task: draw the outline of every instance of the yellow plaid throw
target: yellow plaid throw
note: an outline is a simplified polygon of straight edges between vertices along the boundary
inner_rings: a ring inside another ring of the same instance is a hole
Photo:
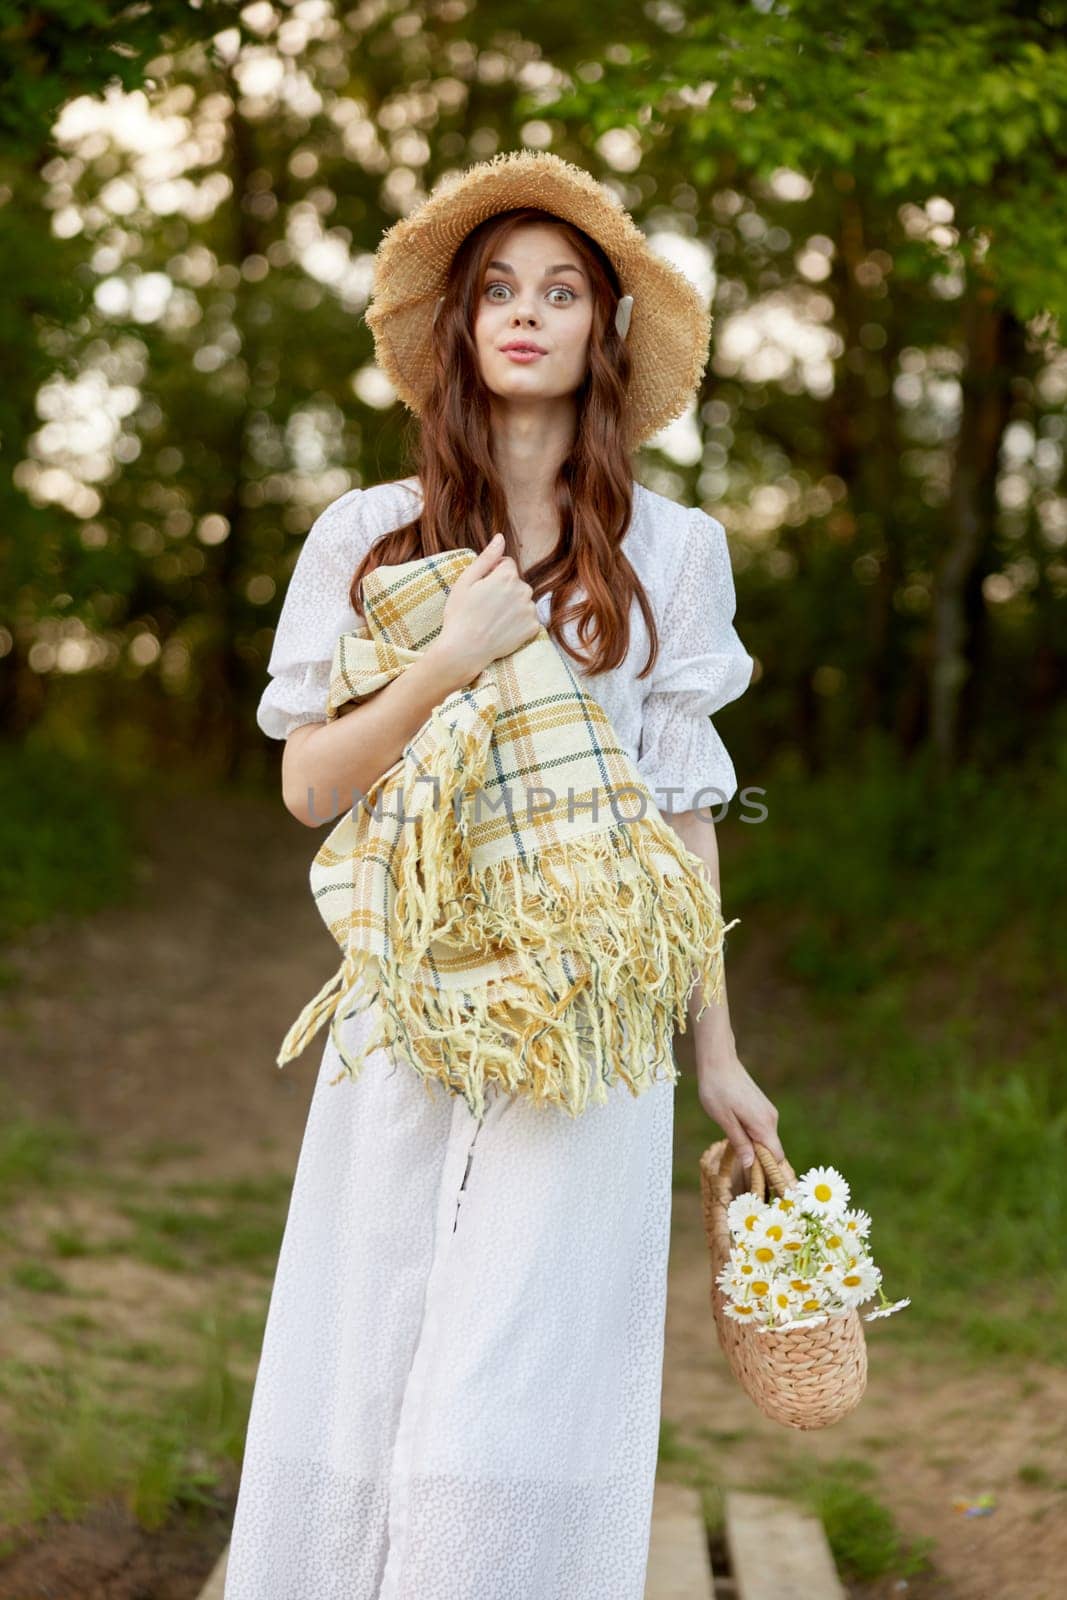
[[[480,1116],[490,1084],[576,1114],[607,1099],[607,1085],[622,1079],[635,1095],[664,1077],[674,1083],[673,1032],[685,1031],[689,991],[700,978],[705,1002],[722,998],[724,928],[718,896],[701,863],[664,819],[601,706],[584,691],[543,625],[534,640],[488,666],[470,685],[445,697],[395,762],[335,826],[315,856],[309,876],[317,907],[344,955],[341,967],[291,1026],[276,1061],[280,1067],[300,1053],[328,1016],[343,1069],[330,1083],[356,1076],[372,1049],[396,1049],[427,1083],[442,1082]],[[333,720],[404,671],[440,632],[449,588],[476,554],[464,548],[374,570],[362,582],[366,623],[339,636],[325,715]],[[348,1050],[339,1024],[377,1001],[379,1021],[356,1056]]]

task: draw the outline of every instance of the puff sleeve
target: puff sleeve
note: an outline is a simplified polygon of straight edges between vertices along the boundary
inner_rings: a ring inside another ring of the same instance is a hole
[[[326,720],[326,707],[334,647],[339,634],[358,625],[359,619],[349,603],[349,588],[359,562],[375,537],[362,488],[356,488],[340,496],[323,510],[305,537],[287,588],[268,663],[269,681],[260,698],[255,719],[267,737],[283,740],[304,723]]]
[[[667,585],[665,603],[656,618],[660,644],[659,658],[646,682],[637,768],[661,809],[680,812],[696,805],[714,806],[733,797],[739,787],[731,758],[711,719],[712,714],[741,695],[749,685],[754,663],[734,628],[736,597],[724,525],[697,508],[689,509],[681,551]],[[664,793],[669,788],[683,791],[675,794]]]

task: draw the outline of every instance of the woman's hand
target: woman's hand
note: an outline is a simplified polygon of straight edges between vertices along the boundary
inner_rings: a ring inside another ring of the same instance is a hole
[[[477,676],[486,666],[536,638],[541,625],[531,586],[521,577],[514,558],[503,554],[505,541],[499,534],[457,578],[446,601],[437,648],[470,669],[468,681]]]
[[[717,1063],[714,1068],[698,1074],[698,1096],[703,1109],[718,1123],[738,1154],[747,1172],[754,1160],[753,1140],[763,1144],[780,1161],[787,1160],[777,1132],[778,1118],[777,1108],[758,1086],[735,1054]]]

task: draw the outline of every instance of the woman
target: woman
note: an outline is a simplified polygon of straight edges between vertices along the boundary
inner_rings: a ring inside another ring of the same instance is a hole
[[[439,1083],[430,1095],[410,1067],[376,1050],[354,1080],[337,1076],[336,1048],[327,1042],[313,1096],[273,1290],[249,1426],[224,1596],[236,1600],[642,1600],[657,1453],[672,1169],[673,1085],[663,1080],[636,1097],[623,1085],[578,1117],[498,1094],[478,1119]],[[605,710],[662,810],[719,885],[713,826],[698,808],[735,793],[737,779],[708,714],[744,691],[753,666],[733,628],[733,582],[722,524],[635,484],[629,452],[688,404],[707,357],[708,316],[691,284],[649,250],[639,229],[588,174],[552,156],[519,151],[470,169],[386,233],[378,252],[371,322],[381,365],[422,423],[418,475],[342,495],[311,528],[287,592],[257,720],[284,744],[283,797],[292,813],[313,826],[338,815],[398,758],[437,703],[547,626]],[[367,570],[462,545],[480,552],[450,592],[441,633],[402,674],[343,718],[324,720],[333,642],[359,617],[359,580]],[[781,1157],[774,1107],[738,1061],[725,1004],[710,1006],[694,1029],[702,1103],[748,1161],[756,1138]],[[371,1023],[363,1012],[347,1020],[353,1038]]]

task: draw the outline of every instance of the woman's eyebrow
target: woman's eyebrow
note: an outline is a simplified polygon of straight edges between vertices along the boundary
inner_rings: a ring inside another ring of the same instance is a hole
[[[579,266],[572,263],[563,262],[546,268],[543,275],[546,276],[562,272],[569,271],[585,276],[584,270]],[[504,271],[514,275],[514,268],[506,261],[494,260],[487,263],[487,269]]]

